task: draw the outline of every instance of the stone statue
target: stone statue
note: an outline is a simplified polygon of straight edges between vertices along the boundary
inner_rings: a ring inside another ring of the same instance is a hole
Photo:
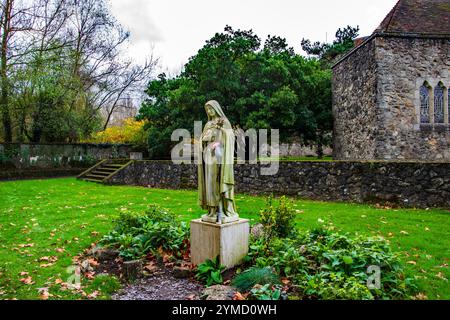
[[[198,186],[199,204],[204,210],[208,210],[208,214],[202,216],[202,221],[207,222],[220,224],[233,222],[239,220],[234,201],[234,156],[235,136],[233,130],[229,121],[223,112],[221,107],[217,101],[210,101],[205,105],[205,109],[208,116],[208,121],[204,128],[200,141],[197,142],[198,166]]]

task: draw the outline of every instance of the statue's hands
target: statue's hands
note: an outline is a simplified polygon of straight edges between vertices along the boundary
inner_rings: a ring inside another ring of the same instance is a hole
[[[219,129],[223,128],[224,124],[224,119],[222,118],[218,118],[216,121],[215,126],[218,130]]]

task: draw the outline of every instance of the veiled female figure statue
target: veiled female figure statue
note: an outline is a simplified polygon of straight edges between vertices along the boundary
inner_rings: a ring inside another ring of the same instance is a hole
[[[205,109],[208,116],[208,121],[204,128],[200,141],[197,143],[199,159],[198,168],[199,204],[204,210],[208,210],[208,214],[201,217],[204,222],[219,223],[227,223],[239,220],[234,201],[234,150],[235,138],[231,124],[223,112],[221,107],[217,101],[210,101],[205,105]]]

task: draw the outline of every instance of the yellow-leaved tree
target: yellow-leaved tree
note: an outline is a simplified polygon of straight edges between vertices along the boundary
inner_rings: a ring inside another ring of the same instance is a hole
[[[133,118],[127,118],[121,126],[114,126],[110,127],[103,131],[97,133],[90,139],[85,142],[98,143],[127,144],[131,144],[135,146],[142,147],[146,147],[147,144],[148,134],[147,130],[145,130],[145,126],[148,121],[138,121]]]

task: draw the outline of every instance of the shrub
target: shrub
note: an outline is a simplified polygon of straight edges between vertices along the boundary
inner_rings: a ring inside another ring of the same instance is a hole
[[[131,260],[142,257],[150,252],[156,254],[159,249],[173,254],[180,257],[188,247],[189,229],[186,223],[179,221],[174,213],[153,204],[146,213],[121,213],[119,217],[115,222],[115,226],[114,230],[103,238],[101,242],[106,245],[118,247],[120,252],[120,256],[127,260]]]
[[[243,292],[247,292],[257,284],[262,285],[272,285],[279,284],[280,280],[278,276],[273,272],[271,268],[267,267],[261,268],[257,267],[253,267],[238,275],[233,279],[232,283],[239,291]]]
[[[362,236],[352,237],[334,232],[324,227],[310,231],[300,232],[291,239],[283,239],[275,238],[266,243],[261,240],[256,241],[251,244],[247,261],[258,267],[272,267],[282,276],[288,277],[298,288],[301,296],[322,299],[398,299],[405,298],[410,291],[414,290],[412,279],[406,278],[398,256],[392,252],[388,244],[383,238]],[[368,266],[376,266],[380,268],[381,274],[381,289],[367,289],[368,278],[373,274],[368,274]]]
[[[295,228],[295,211],[293,207],[293,202],[284,196],[280,198],[278,206],[274,206],[272,197],[268,199],[266,206],[260,213],[260,221],[263,225],[265,230],[265,234],[268,238],[275,237],[285,238],[290,236],[294,232]]]
[[[114,126],[110,127],[103,131],[97,133],[91,138],[84,142],[99,143],[129,143],[134,145],[138,147],[145,147],[147,143],[148,133],[145,129],[147,121],[137,121],[133,118],[127,118],[121,126]]]
[[[374,297],[366,284],[362,284],[356,277],[346,277],[339,273],[321,273],[310,277],[304,284],[304,294],[309,296],[326,300],[373,300]]]
[[[206,284],[206,286],[210,286],[214,284],[223,284],[223,279],[221,273],[226,267],[220,264],[219,255],[213,260],[207,260],[201,264],[197,267],[196,278]]]

